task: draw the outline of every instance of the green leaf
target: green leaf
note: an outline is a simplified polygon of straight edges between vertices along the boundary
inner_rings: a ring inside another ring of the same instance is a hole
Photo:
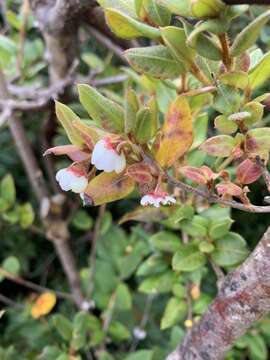
[[[2,264],[2,268],[9,273],[10,273],[15,276],[16,276],[19,274],[21,266],[20,267],[20,263],[17,257],[13,256],[9,256],[4,260]]]
[[[138,111],[138,112],[136,116],[136,121],[134,133],[136,139],[138,143],[143,144],[147,143],[151,138],[152,134],[152,118],[151,113],[149,108],[143,108]]]
[[[195,54],[194,50],[186,45],[186,35],[184,30],[177,27],[171,26],[167,26],[169,27],[160,28],[162,38],[166,46],[167,46],[173,57],[181,63],[183,63],[188,67],[190,67],[194,60]]]
[[[219,218],[212,221],[209,228],[209,236],[213,239],[217,239],[221,237],[222,237],[228,233],[233,222],[230,218],[226,218],[222,219]]]
[[[139,102],[136,93],[133,89],[129,87],[126,91],[125,96],[124,117],[125,115],[125,133],[128,134],[134,131],[136,120],[136,115],[139,109]]]
[[[186,35],[188,39],[189,45],[195,49],[198,53],[200,55],[205,58],[215,61],[218,61],[222,59],[222,52],[219,45],[217,43],[212,37],[208,36],[205,35],[192,26],[189,22],[182,18],[178,19],[182,22]]]
[[[234,41],[230,52],[233,57],[238,56],[242,53],[249,49],[256,41],[260,34],[262,28],[268,21],[270,17],[270,11],[266,11],[261,14],[261,15],[257,17],[247,26],[238,34]]]
[[[135,5],[133,0],[116,0],[118,1],[112,0],[97,0],[101,7],[105,8],[111,8],[122,11],[124,13],[132,17],[136,17]]]
[[[171,17],[171,13],[168,9],[168,8],[159,3],[155,0],[142,0],[143,9],[146,14],[147,18],[149,18],[155,25],[162,26],[166,26],[170,24]]]
[[[92,228],[93,224],[93,220],[85,210],[77,210],[72,219],[72,225],[78,229],[81,230],[89,230]]]
[[[124,129],[124,112],[123,108],[116,103],[100,94],[97,90],[90,86],[85,84],[79,84],[78,86],[79,98],[81,103],[87,111],[92,119],[96,121],[106,130],[114,132],[122,132]]]
[[[208,242],[209,241],[204,241],[200,242],[198,246],[199,246],[199,248],[200,252],[208,254],[209,253],[213,252],[214,248],[214,245],[213,244]]]
[[[268,352],[267,345],[263,337],[259,334],[255,334],[257,333],[253,334],[247,334],[248,338],[248,340],[247,344],[250,352],[251,359],[258,360],[267,360],[268,358]]]
[[[246,89],[249,83],[248,73],[241,71],[232,71],[234,72],[230,72],[222,74],[219,78],[219,82],[220,80],[223,84],[227,85],[244,90]]]
[[[165,46],[161,45],[152,46],[137,48],[132,48],[124,52],[130,65],[138,72],[149,75],[159,79],[175,78],[186,71],[182,64],[178,62],[174,59],[169,51]]]
[[[191,3],[191,12],[193,16],[200,18],[217,17],[220,13],[220,12],[224,11],[225,6],[224,3],[220,0],[192,0]]]
[[[85,142],[84,141],[79,131],[73,126],[73,122],[80,122],[80,118],[67,106],[57,101],[55,102],[56,114],[58,119],[65,130],[66,133],[71,143],[75,145],[81,145]]]
[[[0,194],[2,200],[8,205],[8,207],[12,206],[15,202],[16,198],[16,191],[14,182],[13,177],[9,174],[8,174],[2,179],[1,183],[1,187]]]
[[[193,237],[202,237],[207,235],[208,227],[208,220],[201,216],[197,215],[196,215],[191,219],[193,220],[185,220],[180,224],[182,229],[189,235]]]
[[[129,330],[121,323],[117,321],[113,321],[110,325],[108,331],[109,335],[111,336],[113,340],[117,342],[120,341],[124,341],[129,339],[131,335],[130,334]]]
[[[234,121],[230,121],[227,116],[223,115],[219,115],[221,116],[217,116],[214,121],[215,127],[217,129],[221,132],[227,134],[231,134],[237,131],[238,127],[236,123]]]
[[[179,298],[172,297],[168,302],[161,320],[161,330],[163,330],[171,327],[177,324],[185,318],[187,313],[187,306],[186,301],[178,299]]]
[[[155,234],[150,237],[149,242],[153,245],[155,249],[166,252],[172,252],[172,253],[178,250],[181,244],[179,236],[171,232],[166,231],[162,231]]]
[[[191,16],[190,5],[190,0],[180,0],[182,1],[176,0],[156,0],[158,4],[160,4],[168,8],[172,13],[186,17]]]
[[[171,271],[166,271],[166,272],[152,276],[147,277],[140,285],[139,287],[139,291],[148,294],[156,294],[167,293],[171,291],[174,284],[177,280],[176,274],[175,274]]]
[[[249,130],[247,134],[246,147],[247,150],[249,154],[254,155],[259,155],[263,157],[261,158],[267,158],[270,148],[270,128],[258,128]]]
[[[130,310],[132,307],[132,297],[130,291],[128,287],[125,283],[121,283],[117,286],[116,291],[115,305],[117,309],[124,310]]]
[[[153,254],[144,261],[139,267],[136,273],[137,276],[145,276],[152,275],[163,272],[167,270],[168,266],[164,259],[161,255],[157,254]]]
[[[35,215],[31,204],[29,203],[25,203],[27,204],[19,205],[16,210],[19,217],[19,223],[21,227],[25,229],[32,225],[32,224],[34,221]]]
[[[263,57],[259,62],[259,63],[252,68],[249,72],[249,76],[250,86],[252,90],[263,85],[265,81],[269,80],[270,74],[270,51],[263,56]]]
[[[245,240],[237,233],[230,232],[224,236],[225,237],[220,238],[215,241],[215,249],[212,255],[213,259],[218,265],[223,266],[233,266],[238,264],[242,261],[247,257],[248,253]]]
[[[72,324],[67,318],[60,314],[57,314],[52,317],[52,319],[53,323],[59,333],[66,341],[70,341],[72,337]]]
[[[207,294],[201,294],[200,298],[194,303],[193,309],[194,313],[198,315],[202,315],[207,309],[212,300],[211,296]]]
[[[243,108],[243,111],[248,112],[250,115],[250,117],[244,120],[244,124],[247,126],[251,126],[257,122],[261,121],[262,118],[264,113],[264,105],[263,105],[256,101],[252,101],[250,102],[245,104]]]
[[[153,359],[154,354],[153,350],[138,350],[131,354],[130,354],[123,359],[126,360],[154,360],[154,357]]]
[[[160,31],[156,28],[143,23],[136,20],[120,11],[110,8],[106,8],[105,13],[106,21],[111,29],[117,36],[121,38],[130,39],[143,36],[152,39],[158,38],[160,35]]]
[[[172,261],[172,266],[175,271],[181,271],[190,272],[195,270],[199,268],[205,264],[206,262],[206,258],[204,254],[200,253],[200,252],[197,246],[192,244],[188,244],[186,245],[182,245],[180,250],[177,251],[174,255]]]

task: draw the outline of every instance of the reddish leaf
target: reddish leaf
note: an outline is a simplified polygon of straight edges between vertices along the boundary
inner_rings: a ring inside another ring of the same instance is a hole
[[[217,135],[219,136],[212,137],[205,141],[200,147],[200,148],[208,154],[214,156],[222,157],[226,157],[230,156],[235,146],[234,138],[230,136],[226,135]]]
[[[209,167],[205,166],[198,168],[190,166],[185,166],[180,168],[180,172],[186,177],[191,180],[199,184],[207,184],[209,181],[214,180],[219,176],[219,174],[215,174]]]
[[[127,169],[127,175],[133,179],[135,181],[139,183],[148,183],[152,181],[151,169],[150,166],[142,162],[141,163],[137,163],[129,166]]]
[[[270,149],[270,128],[258,128],[250,130],[249,130],[246,137],[246,149],[248,153],[252,156],[254,156],[259,155],[261,158],[266,159],[268,158],[268,154]]]
[[[249,159],[245,159],[237,168],[236,171],[236,176],[238,181],[242,184],[249,184],[254,182],[259,179],[261,175],[261,171],[259,165]]]
[[[62,146],[58,146],[51,148],[47,149],[44,154],[44,156],[45,156],[52,153],[55,155],[66,155],[72,160],[78,162],[84,161],[90,158],[90,153],[86,151],[81,150],[81,148],[75,145],[64,145]]]
[[[188,101],[182,96],[178,96],[176,100],[171,104],[167,113],[164,124],[161,130],[161,137],[160,142],[157,146],[156,158],[160,165],[165,167],[169,167],[173,165],[175,161],[185,154],[192,144],[193,140],[193,136],[192,121],[191,112]]]
[[[216,189],[219,195],[223,195],[221,196],[228,195],[237,197],[241,197],[241,196],[243,193],[243,189],[237,185],[233,183],[228,181],[229,182],[224,182],[216,185]]]

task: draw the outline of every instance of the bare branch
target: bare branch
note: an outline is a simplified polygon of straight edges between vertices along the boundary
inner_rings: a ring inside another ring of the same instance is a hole
[[[46,291],[53,292],[60,298],[61,298],[74,301],[73,300],[73,296],[70,294],[64,292],[53,290],[49,288],[42,286],[36,284],[28,280],[26,280],[18,276],[15,276],[1,268],[0,269],[0,274],[5,278],[13,282],[32,290],[37,292],[41,292],[41,293]]]
[[[187,192],[190,192],[207,199],[209,203],[216,203],[220,204],[237,209],[248,212],[257,213],[269,213],[270,211],[270,206],[258,206],[250,204],[248,205],[232,200],[225,200],[220,197],[219,196],[214,194],[210,194],[207,192],[193,187],[189,185],[175,179],[167,174],[166,177],[168,183],[177,187]]]
[[[253,252],[244,263],[235,270],[227,275],[219,292],[216,298],[202,318],[194,325],[192,329],[186,336],[180,348],[168,356],[166,360],[219,360],[223,359],[225,354],[232,346],[236,339],[245,333],[250,326],[267,314],[270,310],[270,264],[269,260],[270,254],[270,226]]]

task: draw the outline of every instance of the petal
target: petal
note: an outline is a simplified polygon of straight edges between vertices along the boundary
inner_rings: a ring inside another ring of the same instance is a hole
[[[151,204],[152,200],[152,199],[153,198],[148,195],[144,195],[141,199],[140,204],[143,206],[148,206],[146,205]]]
[[[96,143],[94,148],[93,151],[91,159],[91,164],[95,165],[99,158],[103,156],[106,149],[105,146],[105,141],[101,139]]]
[[[112,150],[105,149],[103,156],[96,161],[95,165],[98,170],[103,170],[106,172],[110,172],[114,171],[115,161],[115,152],[116,151]]]
[[[82,193],[86,188],[88,184],[87,178],[83,176],[79,177],[77,177],[76,180],[72,181],[71,186],[71,190],[75,193]]]
[[[126,165],[126,158],[124,154],[125,153],[121,153],[119,156],[117,153],[117,158],[115,158],[115,171],[116,173],[120,173],[125,169]]]

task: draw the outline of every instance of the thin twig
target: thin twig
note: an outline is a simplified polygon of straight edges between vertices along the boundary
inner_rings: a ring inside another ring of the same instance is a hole
[[[210,255],[209,254],[208,259],[209,261],[213,270],[214,271],[217,278],[217,286],[219,290],[220,288],[223,283],[225,276],[225,275],[222,269],[218,266]]]
[[[209,203],[216,203],[220,204],[237,209],[248,212],[257,213],[270,213],[270,206],[258,206],[250,204],[248,205],[237,202],[233,200],[225,200],[218,196],[219,195],[212,194],[207,192],[193,187],[189,185],[175,179],[167,174],[166,173],[166,178],[168,183],[177,187],[187,192],[190,192],[207,199]]]
[[[44,292],[53,292],[60,298],[61,298],[74,301],[73,300],[73,296],[70,294],[64,292],[53,290],[49,288],[38,285],[28,280],[26,280],[20,277],[12,275],[12,274],[6,271],[2,268],[0,266],[0,274],[6,278],[7,279],[15,283],[25,287],[32,290],[43,293]]]
[[[127,63],[127,61],[124,55],[123,56],[124,49],[123,49],[118,45],[116,44],[109,38],[102,33],[91,26],[87,24],[86,28],[88,33],[102,45],[112,52],[120,59],[125,63]]]
[[[23,308],[23,305],[17,303],[11,299],[2,294],[0,294],[0,302],[1,302],[6,305],[9,306],[16,308]],[[0,317],[1,319],[1,315]]]

